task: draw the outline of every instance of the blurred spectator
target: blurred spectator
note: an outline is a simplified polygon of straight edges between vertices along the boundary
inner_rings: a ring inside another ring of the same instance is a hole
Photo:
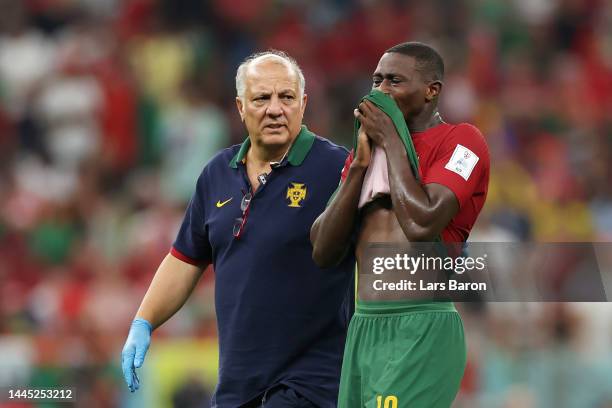
[[[184,81],[181,87],[181,100],[174,106],[165,111],[162,115],[160,128],[163,151],[161,172],[162,176],[163,192],[167,199],[180,203],[184,203],[191,197],[197,177],[203,167],[202,163],[208,162],[214,154],[229,144],[229,127],[225,115],[209,98],[201,78],[193,77]]]
[[[41,81],[51,72],[54,67],[56,55],[53,39],[46,36],[30,24],[29,18],[24,2],[12,0],[3,0],[0,6],[3,11],[0,20],[0,79],[2,86],[2,98],[4,107],[18,120],[22,118],[27,106],[31,101],[32,95]]]

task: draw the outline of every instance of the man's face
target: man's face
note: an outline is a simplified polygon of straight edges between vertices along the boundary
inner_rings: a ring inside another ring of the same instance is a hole
[[[307,98],[304,94],[300,99],[299,84],[299,79],[296,72],[289,65],[276,58],[268,58],[251,63],[245,74],[245,88],[244,99],[236,98],[237,106],[241,117],[245,124],[252,143],[260,145],[285,145],[292,142],[300,130]]]
[[[416,68],[416,61],[414,57],[398,53],[385,53],[381,58],[373,75],[373,88],[378,89],[392,97],[395,101],[403,114],[406,120],[419,114],[425,106],[435,95],[431,95],[432,90],[428,82],[425,81],[422,76]]]

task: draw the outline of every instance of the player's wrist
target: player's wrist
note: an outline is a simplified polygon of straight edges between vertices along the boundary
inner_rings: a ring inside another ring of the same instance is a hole
[[[392,151],[398,150],[405,151],[405,149],[403,145],[399,136],[395,137],[385,137],[382,141],[381,146],[387,155],[390,151]]]
[[[349,167],[349,175],[352,171],[352,173],[359,172],[365,172],[367,169],[369,165],[369,161],[361,160],[360,160],[356,158],[351,164]]]

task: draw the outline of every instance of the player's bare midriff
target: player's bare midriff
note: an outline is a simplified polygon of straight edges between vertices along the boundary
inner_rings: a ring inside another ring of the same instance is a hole
[[[372,256],[388,256],[398,252],[393,248],[397,248],[402,252],[410,251],[411,247],[415,252],[422,253],[422,244],[419,244],[418,250],[407,239],[392,208],[391,196],[386,195],[376,199],[365,206],[360,210],[361,223],[356,246],[356,257],[359,270],[358,289],[358,296],[360,300],[372,301],[412,299],[422,299],[425,294],[421,291],[397,290],[373,290],[373,280],[388,278],[393,275],[376,275],[372,270]],[[372,250],[372,244],[382,244],[388,244],[388,250],[384,251]],[[410,279],[410,274],[395,275],[399,278]],[[438,278],[432,276],[433,282]]]

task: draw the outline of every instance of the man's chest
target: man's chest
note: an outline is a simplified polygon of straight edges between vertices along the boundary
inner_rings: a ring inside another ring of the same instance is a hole
[[[421,179],[425,178],[434,164],[442,158],[443,152],[442,140],[438,138],[420,138],[413,141],[417,155],[419,164],[419,172]]]
[[[268,176],[261,178],[259,187],[253,191],[245,170],[241,169],[225,176],[210,192],[205,213],[204,230],[214,252],[240,248],[246,245],[267,245],[294,244],[307,242],[310,227],[315,218],[324,209],[326,198],[332,193],[326,183],[316,179],[316,175],[289,167],[274,170]]]

